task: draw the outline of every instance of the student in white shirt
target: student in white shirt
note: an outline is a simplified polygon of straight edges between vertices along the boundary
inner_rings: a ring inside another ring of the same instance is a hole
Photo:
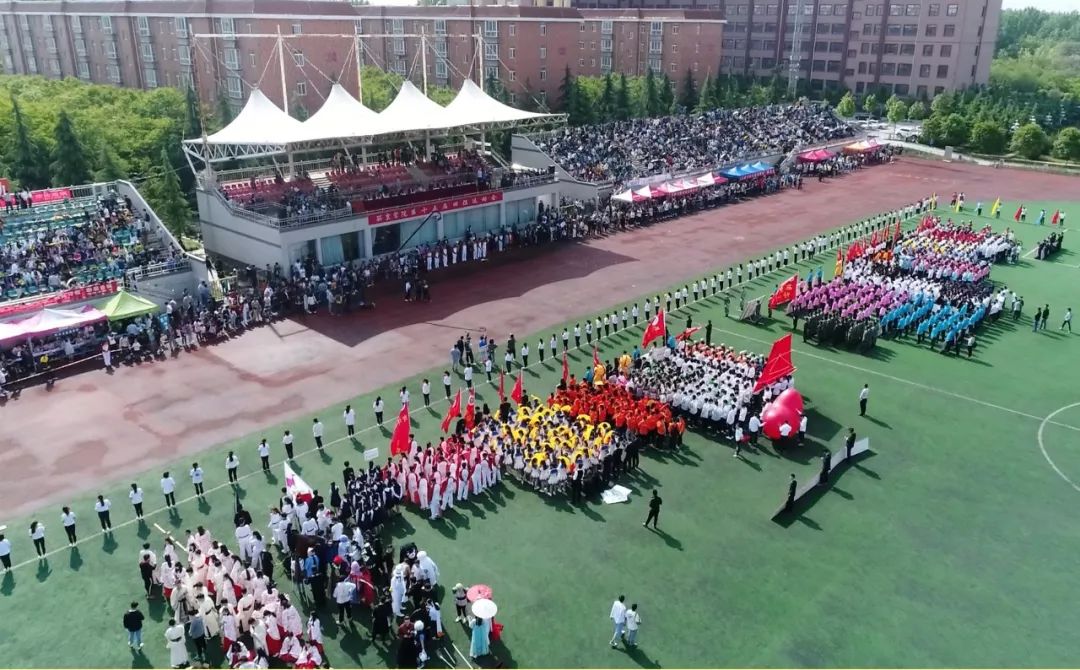
[[[373,409],[375,416],[377,425],[382,426],[383,422],[383,418],[384,404],[382,400],[381,396],[377,396],[377,397],[373,403]]]
[[[204,495],[203,489],[204,475],[203,469],[195,462],[189,472],[190,477],[195,489],[196,495],[200,497]]]
[[[640,616],[637,611],[637,603],[631,605],[630,609],[626,611],[625,615],[626,625],[626,632],[625,643],[627,647],[636,647],[636,639],[641,620]]]
[[[110,516],[111,502],[99,494],[95,503],[95,511],[98,515],[101,526],[103,531],[111,531],[111,520]]]
[[[427,378],[423,379],[421,389],[424,402],[424,406],[427,407],[430,405],[430,397],[431,387],[429,382]]]
[[[69,507],[66,506],[62,508],[61,520],[70,546],[74,546],[77,542],[76,531],[76,515],[71,511]]]
[[[270,472],[270,449],[267,440],[263,438],[257,448],[257,452],[260,458],[262,470],[265,472]]]
[[[130,500],[134,508],[135,514],[137,519],[142,519],[143,515],[143,511],[142,507],[143,503],[143,491],[137,484],[133,483],[131,485],[131,489],[128,494]]]
[[[399,393],[399,398],[402,405],[408,405],[410,401],[410,393],[404,385]]]
[[[466,364],[464,367],[463,377],[467,388],[472,389],[473,385],[473,379],[474,373],[472,365]]]
[[[312,433],[316,443],[316,447],[320,450],[324,449],[322,441],[324,430],[323,425],[316,416],[313,420],[312,429]]]
[[[624,603],[625,599],[625,595],[620,595],[618,599],[613,602],[609,616],[613,622],[614,632],[610,644],[613,648],[617,647],[617,642],[623,635],[626,619],[626,607]]]
[[[175,506],[175,488],[176,484],[174,478],[170,476],[169,472],[164,472],[160,483],[162,491],[164,495],[167,507],[171,508]]]
[[[348,404],[343,412],[343,416],[348,436],[351,437],[355,434],[355,425],[356,419],[355,410]]]
[[[7,540],[4,535],[0,532],[0,562],[7,573],[11,568],[11,545],[10,540]]]
[[[45,525],[35,520],[30,524],[29,533],[34,545],[36,553],[39,558],[44,558],[46,553],[45,540]]]
[[[293,448],[294,438],[289,430],[285,430],[282,439],[282,443],[285,449],[287,457],[291,461],[294,457]]]
[[[230,451],[225,462],[229,482],[234,484],[238,482],[238,477],[237,473],[239,462],[237,457],[234,452]]]
[[[449,400],[451,395],[451,385],[452,379],[449,371],[445,371],[442,380],[446,399]]]

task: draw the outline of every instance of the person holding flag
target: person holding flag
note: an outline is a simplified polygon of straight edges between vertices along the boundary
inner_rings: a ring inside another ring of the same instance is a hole
[[[1000,212],[1002,207],[1002,203],[1000,197],[997,197],[992,205],[990,212],[991,216],[996,218],[1000,218]]]
[[[458,389],[453,401],[448,409],[446,414],[441,424],[441,429],[444,434],[449,432],[450,425],[453,419],[461,416],[461,391]]]
[[[402,453],[408,453],[410,445],[409,435],[410,425],[409,405],[406,401],[402,406],[399,412],[391,438],[390,445],[390,450],[392,455],[396,455]]]
[[[643,333],[641,347],[646,348],[650,342],[659,337],[664,339],[666,331],[665,310],[658,308],[654,317],[650,321]],[[598,360],[594,348],[594,362]]]

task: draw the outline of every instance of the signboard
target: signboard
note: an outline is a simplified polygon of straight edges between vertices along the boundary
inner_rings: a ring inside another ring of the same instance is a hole
[[[105,282],[54,292],[33,300],[11,304],[0,304],[0,318],[5,318],[50,307],[61,305],[81,302],[111,295],[116,293],[119,287],[118,280],[113,279]]]
[[[379,455],[379,451],[377,447],[365,450],[363,455],[366,461],[375,461]]]
[[[31,200],[33,204],[39,204],[57,202],[63,201],[72,198],[71,190],[66,188],[56,188],[54,189],[46,189],[31,192]]]
[[[503,194],[500,190],[486,193],[450,198],[411,206],[393,209],[368,215],[368,225],[376,225],[424,217],[434,212],[439,213],[500,202],[503,198]]]

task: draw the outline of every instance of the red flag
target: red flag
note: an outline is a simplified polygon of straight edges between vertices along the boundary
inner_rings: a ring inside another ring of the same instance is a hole
[[[899,238],[901,234],[901,221],[897,220],[893,236],[893,244],[895,244]]]
[[[441,428],[443,433],[449,432],[449,427],[453,419],[461,416],[461,396],[460,389],[458,389],[454,399],[449,408],[441,424]]]
[[[642,341],[642,348],[646,347],[652,340],[658,337],[662,338],[666,332],[665,315],[663,309],[658,309],[656,314],[648,324],[643,334]]]
[[[849,246],[846,255],[847,262],[851,262],[863,255],[863,249],[861,241],[857,240]]]
[[[469,399],[464,412],[464,417],[466,428],[470,430],[474,427],[475,421],[475,393],[474,389],[470,389],[469,394]]]
[[[1059,210],[1055,210],[1055,211],[1051,218],[1051,224],[1056,226],[1059,222],[1060,216],[1060,212]]]
[[[602,364],[598,356],[598,351],[596,347],[594,347],[593,354],[593,367],[599,366]]]
[[[519,375],[511,392],[510,396],[516,403],[520,405],[523,399],[523,384],[522,373],[519,371]]]
[[[872,248],[877,246],[879,242],[879,234],[877,229],[873,230],[870,245]]]
[[[1013,217],[1016,222],[1020,221],[1023,208],[1023,204],[1017,208],[1017,209]]]
[[[676,336],[676,341],[681,341],[690,340],[695,333],[702,329],[700,326],[694,326],[685,330]]]
[[[409,449],[410,420],[409,415],[408,404],[404,404],[398,415],[393,433],[391,437],[390,446],[391,454],[396,455],[400,453],[407,453]]]
[[[789,333],[774,342],[760,377],[754,387],[753,393],[757,393],[766,386],[794,372],[796,368],[792,365],[791,356],[792,335]]]
[[[500,400],[500,404],[505,398],[504,385],[504,373],[500,371],[499,378],[499,382],[498,391]]]
[[[562,380],[565,384],[569,377],[569,369],[567,357],[567,354],[564,352],[562,359]]]
[[[799,278],[797,274],[782,282],[769,301],[769,308],[775,308],[794,300],[797,294]]]

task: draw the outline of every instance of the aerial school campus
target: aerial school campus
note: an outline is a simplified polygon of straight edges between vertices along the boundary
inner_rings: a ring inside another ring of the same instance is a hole
[[[200,158],[199,206],[211,265],[169,259],[181,272],[128,268],[125,297],[164,304],[113,311],[115,299],[87,301],[78,325],[55,326],[38,315],[73,318],[62,303],[5,321],[0,500],[11,567],[0,578],[0,659],[15,667],[368,667],[1055,666],[1072,664],[1075,541],[1070,509],[1080,489],[1080,401],[1073,381],[1078,345],[1071,328],[1080,260],[1069,245],[1080,180],[1047,172],[912,157],[863,137],[825,108],[806,104],[660,122],[714,134],[717,144],[741,136],[713,166],[651,181],[637,169],[611,169],[621,142],[591,143],[604,127],[518,134],[513,168],[469,148],[418,161],[391,150],[364,167],[335,162],[299,175],[214,175],[213,162],[259,144],[243,130],[274,128],[273,147],[313,143],[323,127],[291,128],[252,94],[238,127],[187,145]],[[135,188],[119,183],[65,191],[55,203],[17,203],[4,219],[9,239],[44,221],[76,240],[87,221],[112,238],[145,208]],[[447,119],[416,128],[506,126],[523,121],[468,85]],[[636,148],[635,166],[687,156],[666,141]],[[341,223],[362,218],[357,260],[349,259]],[[186,272],[194,276],[190,290],[162,297],[160,287]],[[368,122],[407,136],[414,117]],[[585,175],[614,176],[590,204]],[[497,219],[452,217],[503,202]],[[390,196],[370,189],[413,179],[416,187]],[[53,341],[59,365],[35,358]],[[751,128],[773,131],[755,147]]]

